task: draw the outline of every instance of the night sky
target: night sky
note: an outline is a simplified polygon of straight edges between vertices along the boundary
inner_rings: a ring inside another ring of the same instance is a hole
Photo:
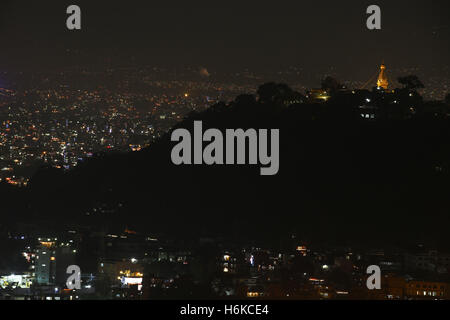
[[[312,70],[319,66],[336,66],[348,71],[349,78],[384,60],[390,65],[401,67],[419,66],[423,68],[434,66],[440,68],[450,64],[450,20],[448,0],[418,1],[367,1],[363,0],[333,1],[276,1],[270,2],[252,1],[105,1],[101,0],[91,1],[26,1],[4,1],[0,14],[0,36],[1,40],[0,67],[50,67],[67,62],[67,55],[77,55],[80,61],[96,64],[105,61],[105,57],[114,57],[118,62],[131,55],[148,63],[169,65],[184,64],[201,64],[210,68],[253,67],[262,69],[293,64]],[[76,4],[81,7],[83,15],[83,30],[75,32],[65,29],[66,9],[69,4]],[[366,7],[371,4],[378,4],[382,10],[382,31],[369,31],[366,27]]]

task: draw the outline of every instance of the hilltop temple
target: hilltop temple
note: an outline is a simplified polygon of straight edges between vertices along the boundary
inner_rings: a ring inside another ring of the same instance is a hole
[[[378,88],[382,88],[385,90],[387,90],[389,85],[388,79],[386,73],[386,67],[384,63],[380,66],[380,71],[377,82],[377,86]]]

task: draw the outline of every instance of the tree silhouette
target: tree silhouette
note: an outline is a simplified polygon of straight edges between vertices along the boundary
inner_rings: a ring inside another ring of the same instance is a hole
[[[335,78],[328,76],[326,78],[322,80],[321,87],[323,90],[327,90],[331,93],[333,93],[343,88],[344,86],[338,82]]]
[[[293,92],[286,84],[279,84],[275,83],[271,82],[273,83],[267,83],[260,86],[257,92],[257,93],[259,97],[259,101],[264,104],[273,103],[279,102],[282,98],[289,94]]]
[[[284,105],[285,106],[306,101],[305,97],[301,94],[297,92],[292,90],[289,86],[283,83],[267,83],[260,86],[257,92],[259,98],[259,102],[266,105],[280,106]],[[241,97],[238,102],[245,102]],[[248,96],[246,99],[249,100]]]
[[[398,78],[398,82],[404,86],[404,89],[414,91],[425,87],[423,83],[420,81],[416,75],[408,75],[410,76],[400,77]]]

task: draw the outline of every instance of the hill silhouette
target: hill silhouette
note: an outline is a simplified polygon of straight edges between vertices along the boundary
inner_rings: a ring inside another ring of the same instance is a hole
[[[48,226],[67,228],[71,225],[79,224],[94,228],[122,228],[126,226],[139,231],[169,233],[177,236],[220,235],[239,238],[256,237],[269,240],[294,232],[305,238],[333,241],[385,241],[391,243],[427,239],[439,243],[448,243],[449,201],[450,128],[448,119],[419,116],[409,119],[381,119],[377,121],[364,121],[356,111],[357,105],[344,94],[322,104],[303,103],[285,104],[286,98],[294,96],[304,98],[284,85],[264,85],[258,96],[242,95],[229,104],[219,103],[201,113],[192,113],[174,128],[186,128],[192,131],[194,120],[202,120],[204,128],[230,129],[235,128],[251,128],[280,129],[280,170],[276,176],[259,176],[259,166],[174,166],[171,161],[171,149],[176,144],[170,141],[170,132],[148,148],[140,152],[99,156],[84,163],[68,173],[45,167],[35,175],[21,199],[27,203],[26,216]]]

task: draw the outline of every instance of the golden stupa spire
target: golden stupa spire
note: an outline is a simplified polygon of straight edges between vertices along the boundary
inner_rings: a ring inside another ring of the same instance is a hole
[[[383,62],[380,67],[380,71],[377,82],[377,87],[387,90],[389,85],[388,79],[386,75],[386,67],[384,63],[385,62]]]

